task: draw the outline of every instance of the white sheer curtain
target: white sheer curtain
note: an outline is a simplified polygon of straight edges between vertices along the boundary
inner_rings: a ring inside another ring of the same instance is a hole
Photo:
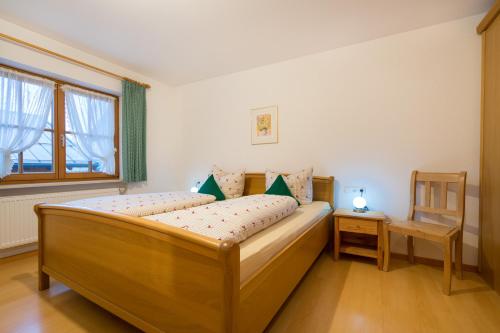
[[[12,165],[11,154],[20,152],[29,148],[38,142],[49,119],[49,115],[53,109],[54,93],[54,82],[3,68],[0,67],[0,178],[3,178],[11,173]]]
[[[102,165],[102,172],[108,174],[115,174],[115,147],[114,143],[115,127],[115,98],[106,95],[94,93],[70,86],[64,86],[66,111],[68,118],[70,128],[65,130],[73,132],[77,147],[84,156],[90,161],[99,161]]]

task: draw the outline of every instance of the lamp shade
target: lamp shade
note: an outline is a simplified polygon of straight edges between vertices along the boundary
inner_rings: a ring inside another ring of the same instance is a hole
[[[199,191],[199,187],[201,182],[199,181],[197,181],[194,186],[191,187],[190,192],[195,193],[197,193]]]
[[[367,203],[365,199],[363,197],[359,196],[353,199],[353,206],[357,209],[364,209],[366,207]]]

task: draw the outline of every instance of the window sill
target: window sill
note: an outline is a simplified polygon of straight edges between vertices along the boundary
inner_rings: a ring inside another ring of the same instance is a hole
[[[56,182],[34,183],[12,184],[0,184],[0,190],[14,189],[35,188],[46,188],[72,186],[78,185],[95,184],[103,184],[122,183],[122,179],[112,179],[110,180],[96,180],[74,181]]]

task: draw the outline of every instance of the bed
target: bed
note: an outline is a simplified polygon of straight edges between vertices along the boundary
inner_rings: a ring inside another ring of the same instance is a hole
[[[313,177],[314,200],[326,202],[311,210],[308,221],[293,229],[286,220],[306,214],[307,207],[300,208],[292,215],[241,243],[220,241],[142,218],[76,207],[42,204],[35,207],[39,222],[39,290],[49,289],[49,276],[57,279],[90,300],[146,332],[262,332],[326,245],[333,201],[333,177]],[[244,195],[263,193],[265,189],[265,175],[260,173],[246,174]],[[279,247],[265,239],[275,240],[277,234],[281,238]]]

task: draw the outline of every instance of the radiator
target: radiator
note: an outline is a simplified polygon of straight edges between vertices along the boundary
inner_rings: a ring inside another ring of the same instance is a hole
[[[0,250],[6,249],[36,242],[38,234],[37,227],[37,218],[33,208],[35,204],[42,203],[59,203],[92,197],[120,194],[118,188],[106,188],[108,189],[88,190],[69,192],[47,193],[32,195],[27,195],[0,197]]]

